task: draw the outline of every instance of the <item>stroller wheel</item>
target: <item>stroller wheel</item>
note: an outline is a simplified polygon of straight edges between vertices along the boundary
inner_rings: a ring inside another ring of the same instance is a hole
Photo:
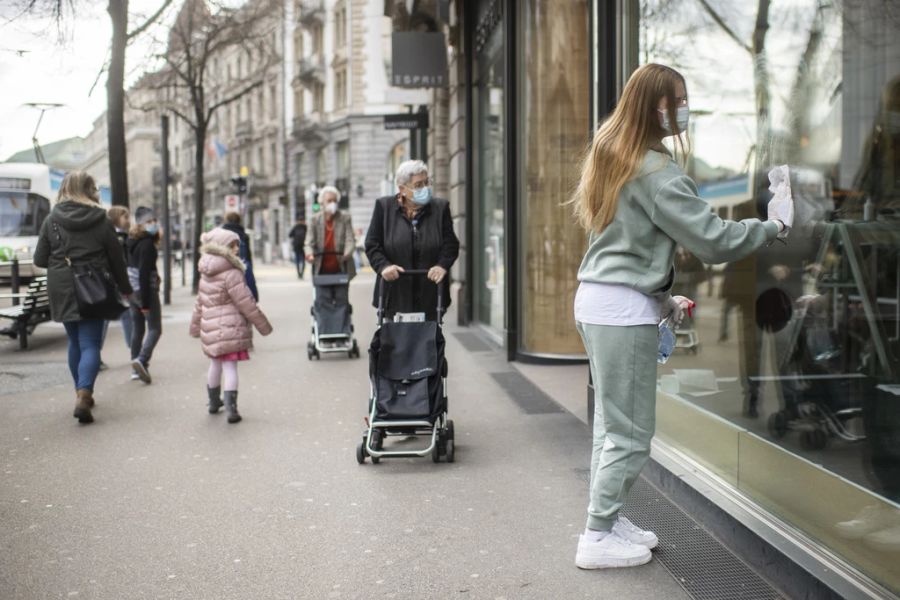
[[[366,454],[363,443],[359,443],[356,449],[356,457],[358,464],[365,464],[365,458]],[[374,458],[373,461],[374,463]]]
[[[453,439],[448,439],[445,445],[445,456],[448,463],[453,463],[455,460],[455,445]]]
[[[771,415],[768,420],[767,427],[768,431],[774,438],[779,439],[784,437],[788,430],[788,422],[787,417],[784,411],[780,411]]]
[[[432,459],[434,463],[440,463],[441,449],[442,444],[441,444],[440,440],[437,440],[434,447],[432,451]]]
[[[315,349],[312,343],[308,343],[307,347],[307,351],[308,359],[311,361],[313,358]]]
[[[454,424],[452,420],[448,420],[446,427],[446,440],[452,441],[455,439]]]
[[[823,431],[819,429],[808,431],[804,431],[801,435],[801,446],[806,450],[822,450],[827,444],[827,434]]]
[[[359,358],[360,356],[360,352],[358,344],[356,340],[354,338],[353,342],[352,347],[350,351],[350,357],[353,358]]]

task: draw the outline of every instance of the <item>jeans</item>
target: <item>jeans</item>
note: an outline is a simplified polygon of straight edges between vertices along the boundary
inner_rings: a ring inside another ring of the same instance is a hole
[[[577,327],[588,355],[595,388],[595,407],[589,505],[587,527],[594,530],[609,531],[618,518],[618,513],[631,487],[649,458],[651,440],[655,431],[658,331],[655,325],[619,326],[602,326],[576,322]]]
[[[305,257],[303,249],[298,249],[294,248],[294,258],[295,264],[297,271],[298,277],[302,278],[304,275],[306,264]]]
[[[130,309],[123,312],[120,318],[121,324],[123,330],[126,346],[130,349],[133,329],[133,320]]]
[[[87,319],[85,320],[64,322],[64,326],[68,337],[68,364],[76,389],[86,389],[93,392],[94,384],[100,367],[100,351],[105,321],[100,319]]]
[[[137,304],[132,304],[130,309],[133,322],[133,327],[131,341],[131,354],[132,360],[139,359],[145,366],[149,365],[154,349],[158,342],[162,332],[161,321],[161,307],[158,290],[154,290],[151,294],[149,311],[146,315],[142,312]]]

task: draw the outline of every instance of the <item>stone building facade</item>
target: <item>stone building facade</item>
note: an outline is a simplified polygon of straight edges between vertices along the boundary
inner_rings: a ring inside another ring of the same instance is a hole
[[[393,192],[393,171],[398,163],[408,157],[409,136],[407,131],[384,130],[384,114],[405,112],[428,101],[427,91],[402,89],[389,86],[391,21],[384,14],[384,0],[296,0],[290,7],[289,16],[292,32],[287,55],[294,57],[289,64],[292,97],[288,109],[291,116],[291,134],[288,143],[290,192],[296,216],[311,217],[319,187],[333,185],[342,191],[344,207],[350,212],[358,237],[365,234],[376,197]]]

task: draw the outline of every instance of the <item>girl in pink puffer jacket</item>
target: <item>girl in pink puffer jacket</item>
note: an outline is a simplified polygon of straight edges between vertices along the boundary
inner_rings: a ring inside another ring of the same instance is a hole
[[[190,328],[190,335],[201,339],[203,352],[211,359],[208,375],[209,414],[216,414],[225,401],[228,423],[238,423],[241,419],[237,407],[237,393],[238,385],[237,362],[249,359],[249,351],[252,347],[252,323],[264,337],[272,332],[272,326],[257,305],[245,281],[244,272],[245,266],[238,256],[239,239],[236,233],[217,228],[203,234],[199,269],[201,276],[199,291],[193,312]],[[222,385],[225,390],[220,399]]]

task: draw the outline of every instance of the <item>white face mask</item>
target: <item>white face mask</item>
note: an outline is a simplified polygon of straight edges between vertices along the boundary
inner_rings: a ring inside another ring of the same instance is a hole
[[[338,207],[337,203],[335,202],[331,202],[325,205],[325,212],[332,215],[336,214]]]
[[[676,122],[679,133],[686,131],[689,120],[689,106],[681,106],[677,108]],[[660,115],[660,123],[663,129],[671,134],[675,133],[671,127],[667,110],[659,110]]]

